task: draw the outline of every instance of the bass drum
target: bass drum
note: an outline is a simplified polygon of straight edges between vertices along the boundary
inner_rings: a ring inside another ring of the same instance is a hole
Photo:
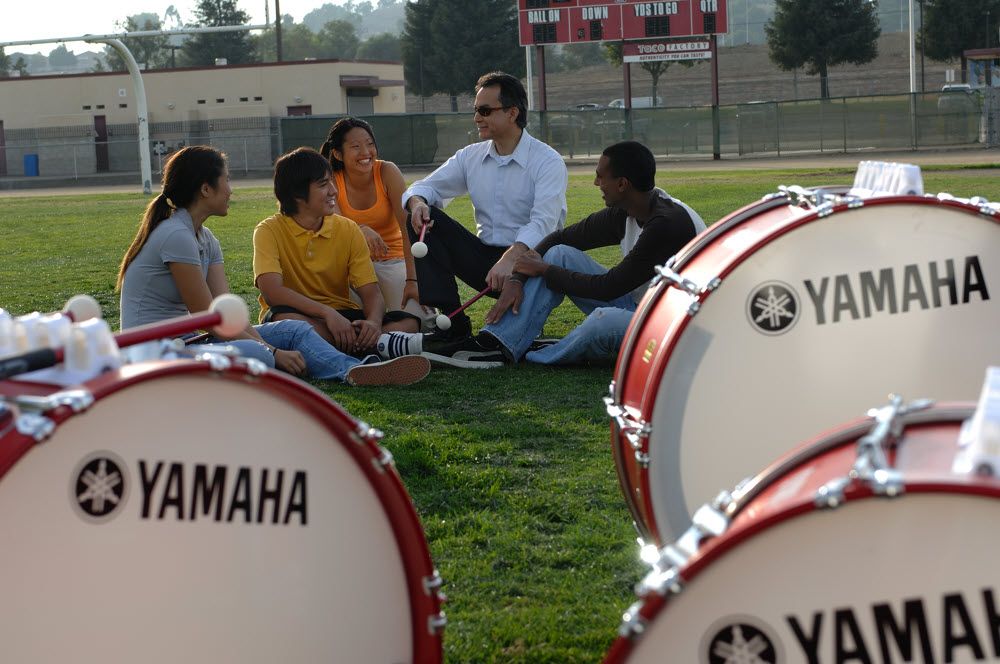
[[[48,662],[104,659],[127,662],[441,662],[442,656],[439,583],[417,515],[378,435],[304,382],[216,356],[210,361],[178,360],[130,364],[73,389],[46,392],[40,384],[4,383],[5,406],[0,413],[0,532],[4,540],[0,584],[8,600],[0,610],[0,638],[5,662]]]
[[[997,657],[996,625],[1000,611],[1000,577],[995,560],[1000,537],[992,526],[1000,517],[1000,484],[995,479],[951,472],[961,421],[971,415],[974,407],[957,404],[903,415],[872,426],[870,421],[853,423],[819,439],[771,467],[747,485],[697,512],[694,526],[673,546],[662,549],[660,560],[638,589],[640,599],[626,612],[620,634],[606,657],[605,664],[679,662],[700,664],[822,662],[972,662]],[[903,429],[895,441],[887,441],[880,432]],[[877,463],[882,451],[889,464]]]
[[[641,302],[626,334],[606,403],[612,420],[612,445],[621,485],[642,538],[655,544],[670,541],[689,526],[691,509],[711,499],[717,488],[732,485],[814,433],[834,426],[895,390],[908,395],[953,400],[975,400],[985,366],[1000,360],[1000,228],[997,205],[938,197],[894,196],[867,199],[800,190],[772,195],[716,223],[679,252]]]

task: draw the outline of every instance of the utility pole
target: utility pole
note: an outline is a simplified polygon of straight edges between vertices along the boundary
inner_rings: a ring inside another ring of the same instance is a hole
[[[282,26],[282,21],[280,9],[280,0],[275,0],[276,24],[275,22],[276,40],[276,53],[277,61],[280,62],[283,60],[282,49],[282,36],[281,32]]]

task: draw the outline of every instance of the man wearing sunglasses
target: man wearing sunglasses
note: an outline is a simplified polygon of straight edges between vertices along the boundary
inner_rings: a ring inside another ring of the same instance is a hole
[[[525,129],[527,122],[527,95],[519,79],[499,71],[483,75],[476,84],[474,119],[481,141],[461,149],[434,172],[406,189],[401,200],[410,216],[408,231],[411,243],[417,241],[423,225],[428,224],[424,240],[429,253],[415,262],[422,304],[450,313],[461,306],[457,278],[479,292],[488,286],[498,294],[511,275],[514,261],[552,232],[563,227],[567,212],[566,195],[568,176],[563,158],[551,147],[531,136]],[[449,199],[468,193],[474,208],[477,231],[475,236],[441,210]],[[470,318],[463,312],[454,317],[446,338],[459,339],[471,336]]]

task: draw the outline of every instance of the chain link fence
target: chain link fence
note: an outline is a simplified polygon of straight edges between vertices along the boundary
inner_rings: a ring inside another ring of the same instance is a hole
[[[962,91],[771,102],[757,102],[723,106],[718,111],[718,150],[724,156],[984,146],[1000,146],[1000,91],[990,89],[983,92]],[[656,155],[712,156],[716,145],[716,127],[711,106],[702,107],[529,112],[529,130],[567,157],[598,156],[607,144],[633,138],[648,145]],[[104,131],[86,126],[6,130],[0,138],[0,181],[33,176],[68,179],[139,172],[137,124],[108,125]],[[269,174],[275,159],[285,151],[303,145],[319,148],[337,115],[275,118],[259,117],[156,123],[150,124],[150,145],[153,170],[158,173],[169,154],[187,145],[210,145],[227,153],[233,174]],[[405,166],[437,164],[479,138],[468,112],[367,116],[375,131],[381,157]]]

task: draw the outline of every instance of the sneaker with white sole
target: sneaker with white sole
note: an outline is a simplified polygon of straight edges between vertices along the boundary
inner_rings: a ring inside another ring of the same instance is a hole
[[[427,358],[416,355],[409,355],[383,361],[378,356],[372,355],[347,371],[344,379],[347,384],[355,386],[406,385],[415,383],[427,376],[430,371],[430,363]]]
[[[423,335],[419,333],[394,332],[383,333],[378,339],[376,348],[379,355],[385,359],[391,359],[408,355],[419,355],[422,350],[422,345]]]
[[[465,368],[491,368],[499,366],[510,361],[501,344],[492,335],[482,332],[474,337],[470,336],[454,341],[448,342],[426,343],[422,354],[433,361],[437,360],[442,363]]]

